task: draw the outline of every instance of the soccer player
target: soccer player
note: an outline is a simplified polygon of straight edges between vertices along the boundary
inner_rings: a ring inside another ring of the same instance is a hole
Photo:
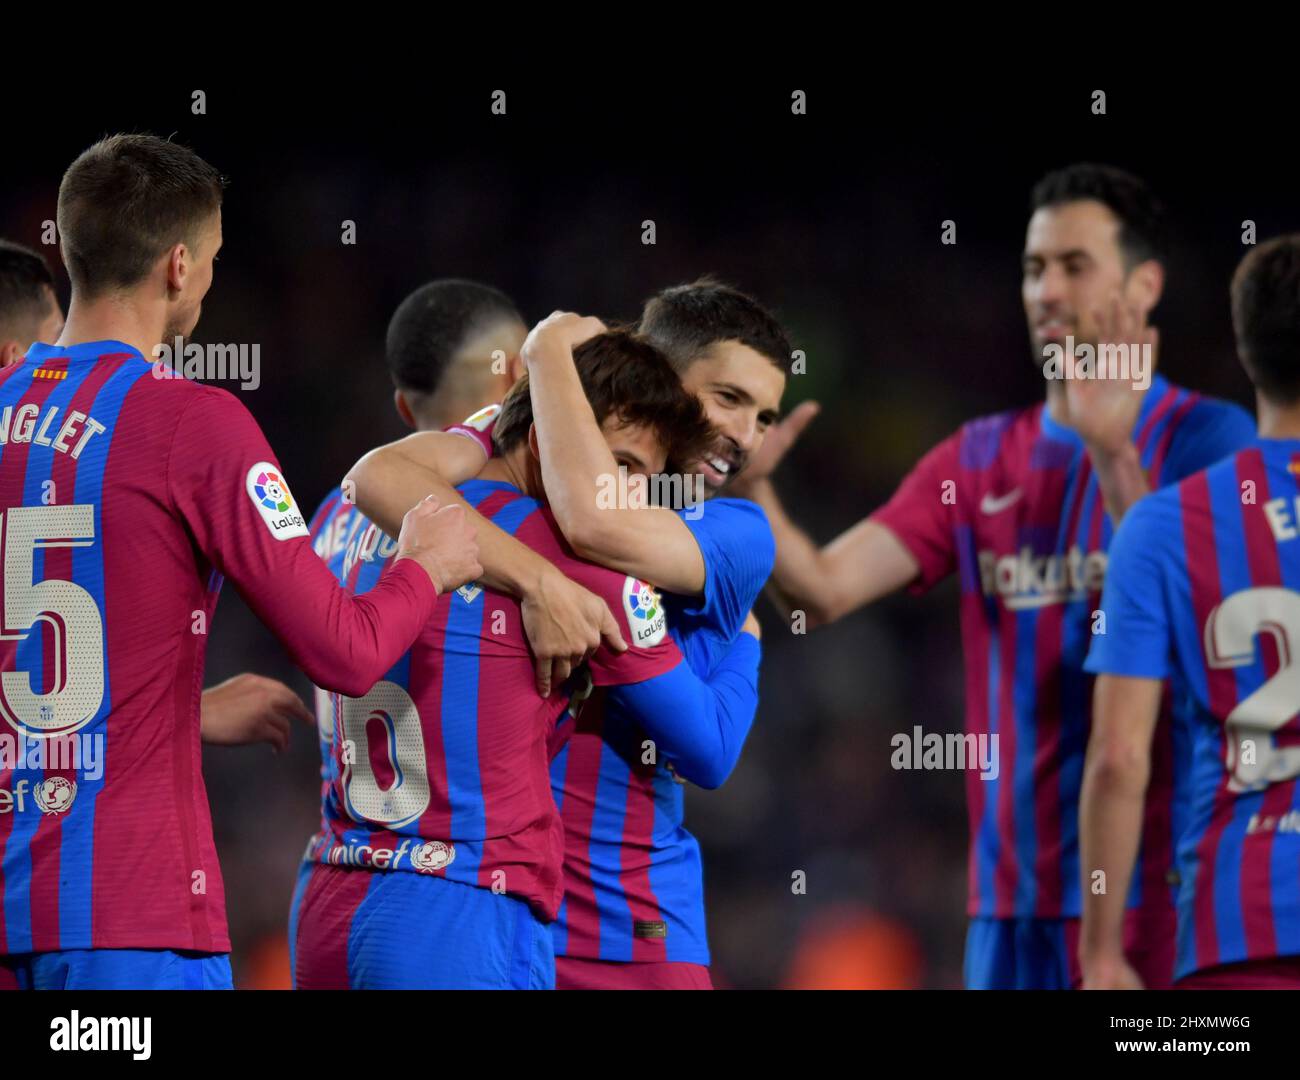
[[[279,681],[245,672],[203,692],[201,700],[201,733],[205,744],[235,746],[265,741],[279,752],[287,748],[292,722],[313,724],[314,719],[294,690]],[[16,243],[0,240],[0,369],[19,363],[34,342],[56,342],[64,326],[64,315],[55,291],[55,281],[44,258],[37,252]]]
[[[3,548],[5,624],[0,644],[0,713],[7,728],[42,748],[46,777],[33,789],[0,767],[0,974],[6,985],[37,988],[198,988],[231,986],[223,891],[200,768],[198,707],[207,629],[223,578],[229,577],[311,678],[338,691],[363,695],[407,648],[438,607],[438,595],[479,574],[472,532],[459,510],[424,504],[407,514],[393,572],[364,598],[342,590],[311,550],[304,521],[258,424],[230,393],[182,379],[158,378],[149,359],[158,344],[194,331],[221,243],[221,179],[193,151],[148,135],[116,135],[91,146],[67,169],[58,192],[58,229],[73,292],[65,327],[55,345],[33,344],[22,362],[0,371],[0,544]]]
[[[443,278],[425,283],[404,298],[389,321],[383,355],[393,386],[393,404],[403,422],[418,431],[441,430],[468,417],[480,427],[498,410],[494,408],[524,370],[519,355],[529,328],[510,298],[493,287],[457,278]],[[308,527],[316,553],[341,581],[344,555],[368,523],[340,485],[322,499]],[[316,724],[321,753],[321,782],[328,785],[332,769],[336,696],[316,688]],[[298,911],[314,863],[304,857],[290,906],[289,927],[290,971],[294,965],[294,948],[298,939]],[[563,574],[537,555],[538,575],[531,578],[533,592]],[[563,589],[568,582],[554,582],[555,589]]]
[[[8,367],[19,362],[34,341],[52,342],[58,339],[64,320],[55,289],[55,281],[43,256],[27,247],[0,239],[0,368]]]
[[[1175,779],[1187,794],[1177,853],[1181,884],[1178,896],[1177,988],[1300,988],[1300,671],[1296,668],[1300,622],[1300,234],[1263,243],[1244,258],[1233,279],[1230,298],[1238,355],[1256,390],[1259,437],[1230,457],[1142,500],[1130,510],[1113,541],[1103,600],[1106,632],[1094,638],[1086,667],[1098,675],[1080,810],[1084,910],[1080,956],[1086,988],[1141,988],[1146,980],[1125,958],[1122,946],[1123,901],[1141,839],[1143,798],[1152,773],[1152,749],[1166,677],[1191,707],[1179,716],[1190,746]]]
[[[706,988],[711,986],[699,846],[683,826],[683,796],[678,777],[710,788],[721,785],[738,759],[748,727],[716,733],[701,746],[663,745],[647,756],[638,721],[613,694],[582,711],[568,747],[553,763],[552,785],[565,821],[567,897],[555,926],[558,988]],[[759,636],[751,608],[769,573],[774,553],[771,534],[759,508],[743,500],[720,498],[680,511],[621,507],[601,498],[602,487],[618,471],[576,382],[571,348],[602,325],[597,320],[559,313],[535,329],[526,346],[542,463],[557,521],[578,554],[669,588],[670,625],[694,671],[705,678],[718,661]],[[665,290],[647,302],[639,327],[669,357],[687,389],[699,397],[719,437],[687,470],[704,478],[706,494],[721,491],[758,447],[777,413],[791,345],[776,320],[750,297],[709,279]],[[449,435],[419,435],[364,459],[355,471],[360,501],[390,518],[410,492],[447,492],[443,478],[473,475],[482,462]],[[515,557],[507,546],[492,544],[494,529],[481,526],[484,566]]]
[[[1143,493],[1186,477],[1242,446],[1254,432],[1245,410],[1182,389],[1136,364],[1148,344],[1154,362],[1156,333],[1147,321],[1164,284],[1162,211],[1142,181],[1114,168],[1080,163],[1049,174],[1035,187],[1023,254],[1022,296],[1035,363],[1043,368],[1045,402],[970,421],[924,456],[886,505],[821,548],[789,519],[767,477],[816,408],[807,404],[795,408],[740,479],[737,489],[765,507],[778,541],[774,583],[785,610],[803,610],[810,626],[828,623],[905,586],[924,592],[952,573],[958,574],[966,675],[966,732],[976,737],[998,735],[1001,765],[995,780],[967,772],[970,854],[965,983],[970,988],[1067,988],[1079,983],[1075,945],[1080,911],[1077,808],[1093,681],[1083,670],[1114,525]],[[1171,748],[1166,734],[1160,741],[1158,780],[1149,794],[1146,840],[1127,927],[1132,959],[1155,985],[1168,984],[1172,963],[1172,835],[1169,778]],[[1068,363],[1077,345],[1129,345],[1129,369],[1116,378],[1060,378],[1088,373]]]
[[[539,697],[517,600],[477,584],[463,589],[408,653],[365,699],[341,701],[332,781],[324,805],[329,827],[311,853],[319,862],[303,897],[297,928],[295,985],[304,988],[548,988],[555,982],[550,923],[562,899],[563,830],[548,781],[548,763],[568,692]],[[587,663],[592,683],[614,686],[655,737],[690,740],[696,731],[747,728],[756,704],[757,648],[737,650],[703,682],[681,659],[656,592],[631,576],[574,558],[546,508],[527,378],[508,393],[492,431],[497,456],[461,491],[479,512],[589,587],[616,611],[630,648],[621,653],[601,647]],[[581,385],[616,460],[636,476],[660,472],[670,454],[691,458],[713,437],[697,401],[684,391],[672,368],[650,345],[625,331],[600,334],[580,347],[576,360]],[[358,593],[382,581],[393,544],[369,523],[350,546],[341,574]]]

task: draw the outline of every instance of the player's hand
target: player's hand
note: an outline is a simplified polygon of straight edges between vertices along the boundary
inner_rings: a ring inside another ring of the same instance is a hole
[[[820,412],[820,404],[810,400],[801,403],[765,434],[759,450],[751,456],[733,482],[733,493],[745,486],[768,478],[809,424]]]
[[[1134,364],[1139,361],[1143,345],[1150,345],[1151,365],[1154,369],[1158,333],[1156,328],[1146,324],[1141,310],[1124,304],[1119,295],[1115,293],[1104,309],[1095,313],[1099,328],[1098,345],[1128,344],[1130,371],[1113,378],[1066,378],[1065,383],[1067,414],[1064,423],[1077,432],[1094,455],[1115,455],[1130,444],[1145,391],[1137,382]],[[1066,357],[1067,370],[1073,375],[1079,362],[1078,357]],[[1101,360],[1099,352],[1094,358],[1094,375],[1106,374],[1098,370]],[[1139,346],[1139,357],[1133,355],[1133,345]],[[1145,372],[1148,379],[1154,370]]]
[[[1086,990],[1143,990],[1145,986],[1139,974],[1121,955],[1111,960],[1087,963],[1084,964],[1082,988]]]
[[[556,311],[536,325],[529,333],[521,349],[521,358],[530,369],[535,363],[550,357],[571,356],[573,349],[584,342],[606,331],[607,327],[599,318],[589,316],[585,317],[571,312]]]
[[[458,503],[441,507],[433,496],[428,496],[405,514],[398,540],[397,558],[413,558],[424,568],[441,594],[475,580],[482,575],[483,569],[479,562],[475,527]]]
[[[295,721],[315,727],[315,718],[295,692],[281,681],[245,672],[203,691],[201,699],[201,735],[203,742],[213,745],[240,746],[266,742],[278,753],[286,750],[290,741],[291,727]]]
[[[761,626],[752,608],[743,623],[741,632],[746,632],[751,634],[756,638],[761,640]]]
[[[627,646],[608,606],[603,599],[556,571],[544,574],[535,587],[525,592],[521,602],[521,612],[524,631],[534,654],[538,693],[544,698],[567,679],[572,670],[590,657],[603,642],[617,652],[625,651]]]

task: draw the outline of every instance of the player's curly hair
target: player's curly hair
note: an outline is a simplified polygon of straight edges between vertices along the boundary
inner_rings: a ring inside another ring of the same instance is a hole
[[[624,424],[652,427],[667,453],[668,460],[675,469],[699,460],[712,445],[716,436],[697,397],[685,390],[677,373],[658,349],[630,328],[615,328],[587,340],[573,351],[575,365],[598,424],[615,415]],[[506,454],[525,441],[534,418],[527,373],[518,380],[503,400],[493,430],[493,442],[498,454]]]
[[[1231,284],[1231,310],[1239,357],[1250,378],[1263,396],[1277,404],[1290,405],[1300,401],[1300,233],[1272,239],[1249,252],[1236,269]]]

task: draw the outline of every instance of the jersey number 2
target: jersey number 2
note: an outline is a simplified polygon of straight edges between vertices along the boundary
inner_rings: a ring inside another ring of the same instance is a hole
[[[1280,587],[1259,587],[1239,591],[1228,597],[1211,612],[1205,625],[1204,644],[1209,666],[1221,669],[1248,666],[1256,661],[1256,637],[1266,634],[1272,636],[1280,663],[1276,673],[1234,708],[1225,720],[1226,766],[1229,773],[1229,791],[1257,791],[1300,774],[1300,747],[1278,748],[1272,735],[1300,711],[1300,659],[1293,650],[1300,644],[1300,594]]]

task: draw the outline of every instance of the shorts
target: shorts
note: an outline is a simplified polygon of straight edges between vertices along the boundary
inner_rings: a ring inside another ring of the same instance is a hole
[[[558,956],[555,961],[557,990],[713,990],[709,968],[703,965],[681,962],[629,962],[605,961]]]
[[[0,957],[0,989],[43,990],[232,990],[233,984],[229,955],[162,950],[89,949],[15,955]]]
[[[1217,966],[1193,972],[1177,981],[1174,989],[1183,990],[1272,989],[1300,989],[1300,957],[1291,956],[1260,959]]]
[[[968,989],[1078,989],[1082,984],[1082,973],[1077,959],[1081,919],[997,918],[973,918],[968,929],[963,978]],[[1129,909],[1125,914],[1124,935],[1126,957],[1148,989],[1168,989],[1172,982],[1176,942],[1176,917],[1172,904]]]
[[[554,989],[555,963],[550,928],[525,901],[509,895],[424,874],[349,869],[319,864],[313,866],[298,903],[294,942],[294,986],[298,989]]]

